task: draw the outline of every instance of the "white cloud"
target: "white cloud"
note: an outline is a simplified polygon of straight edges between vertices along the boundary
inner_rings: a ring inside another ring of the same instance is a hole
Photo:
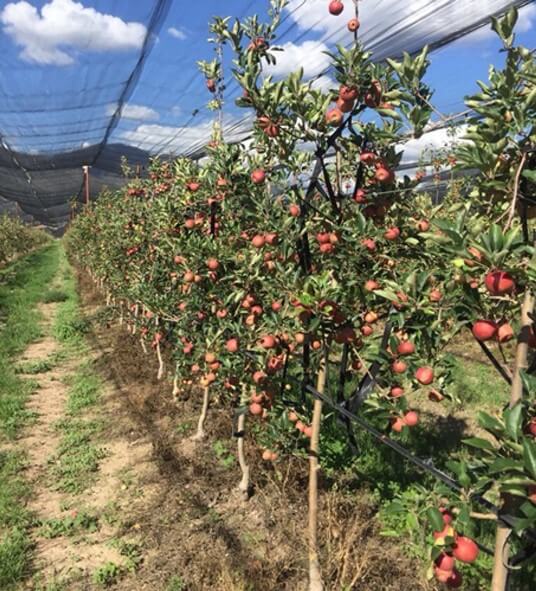
[[[75,58],[72,54],[80,51],[99,52],[136,50],[142,47],[147,30],[143,24],[134,22],[126,22],[117,17],[99,12],[93,8],[86,8],[80,3],[73,0],[50,0],[40,11],[25,0],[8,3],[0,14],[0,20],[4,30],[22,50],[19,56],[25,61],[52,65],[65,66],[75,63]]]
[[[153,153],[162,153],[185,154],[201,148],[210,141],[213,127],[213,120],[207,120],[196,125],[186,127],[182,126],[168,126],[153,124],[142,124],[132,131],[127,131],[121,134],[121,139],[129,144]],[[251,129],[251,121],[227,117],[224,123],[224,133],[226,141],[237,141],[243,138]]]
[[[403,151],[403,156],[401,162],[402,165],[416,163],[420,160],[429,161],[434,152],[442,150],[451,149],[457,144],[461,142],[461,138],[466,131],[467,125],[460,125],[459,127],[453,128],[443,128],[430,131],[425,133],[419,139],[412,139],[402,144],[398,145],[398,151]]]
[[[520,33],[524,33],[529,31],[535,27],[536,23],[536,5],[532,4],[529,4],[519,10],[519,16],[518,21],[516,25],[515,31]]]
[[[125,119],[129,119],[145,121],[157,121],[160,117],[158,112],[151,108],[146,106],[127,103],[123,107],[121,113],[121,117]],[[113,103],[107,106],[106,112],[108,116],[112,116],[117,109],[117,104]]]
[[[171,36],[179,40],[185,40],[187,37],[186,33],[181,29],[174,27],[170,27],[166,30]]]
[[[330,58],[323,52],[328,51],[328,46],[321,42],[309,40],[299,44],[295,44],[291,42],[278,46],[285,51],[273,53],[277,61],[276,65],[265,66],[265,73],[278,77],[286,76],[302,66],[304,71],[304,78],[308,79],[320,73],[330,65]],[[314,57],[313,61],[310,59],[312,54]]]

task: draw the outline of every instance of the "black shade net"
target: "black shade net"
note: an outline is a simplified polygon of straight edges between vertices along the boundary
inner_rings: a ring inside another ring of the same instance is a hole
[[[57,230],[68,222],[72,200],[83,201],[83,165],[90,165],[90,198],[95,198],[104,187],[119,188],[125,180],[121,172],[121,158],[125,156],[131,166],[145,166],[151,156],[199,155],[208,141],[214,116],[205,106],[208,98],[202,74],[194,67],[196,59],[211,59],[213,51],[206,41],[210,16],[216,14],[241,18],[256,13],[265,15],[268,3],[264,0],[203,0],[203,10],[198,10],[190,3],[168,0],[43,0],[30,2],[0,1],[0,50],[3,56],[0,71],[0,211],[15,211]],[[521,6],[531,3],[526,0],[415,0],[404,3],[388,0],[360,2],[360,38],[377,60],[399,56],[403,51],[416,52],[426,45],[436,48],[489,23],[490,18],[514,5]],[[347,18],[335,19],[327,15],[327,0],[289,0],[277,43],[288,51],[277,54],[278,64],[272,72],[273,76],[283,75],[294,69],[298,57],[307,77],[317,79],[316,84],[329,86],[331,78],[323,51],[335,43],[348,43]],[[234,99],[242,92],[228,74],[223,137],[230,141],[246,138],[251,130],[252,116],[234,107]],[[348,18],[352,17],[353,2],[346,0]],[[180,20],[185,11],[188,19]]]

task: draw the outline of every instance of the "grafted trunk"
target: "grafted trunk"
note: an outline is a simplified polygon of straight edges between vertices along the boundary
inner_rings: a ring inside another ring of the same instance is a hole
[[[524,298],[521,311],[521,327],[516,349],[515,362],[509,403],[510,409],[522,399],[523,393],[523,384],[521,372],[528,368],[528,343],[530,336],[532,321],[529,315],[534,311],[535,302],[533,294],[527,289]],[[493,573],[491,591],[506,591],[508,583],[508,570],[505,565],[508,561],[510,546],[508,542],[511,530],[498,519],[496,532]],[[501,495],[501,511],[504,515],[508,515],[517,500],[511,495]]]
[[[204,439],[205,435],[204,426],[207,415],[209,403],[209,396],[210,392],[208,386],[205,386],[203,393],[203,401],[201,413],[198,422],[197,430],[196,434],[191,439],[198,441]]]
[[[237,423],[237,452],[240,468],[242,473],[242,477],[238,488],[243,494],[246,501],[249,498],[250,488],[250,469],[245,459],[244,446],[246,415],[245,411],[239,415]],[[245,396],[246,386],[244,385],[242,392],[241,406],[246,403]]]
[[[309,559],[309,591],[324,591],[319,561],[317,537],[318,521],[318,479],[319,463],[318,459],[319,443],[320,425],[322,410],[322,401],[315,399],[313,408],[312,429],[312,433],[309,452],[309,488],[308,537]],[[318,371],[317,386],[318,393],[324,393],[326,376],[325,371],[325,365],[323,361]]]

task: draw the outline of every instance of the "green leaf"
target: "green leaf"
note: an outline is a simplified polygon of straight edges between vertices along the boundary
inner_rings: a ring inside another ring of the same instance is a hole
[[[506,431],[510,436],[513,440],[517,442],[521,433],[522,427],[523,416],[522,415],[523,408],[521,403],[517,403],[513,408],[505,410],[503,416],[504,416]]]
[[[509,458],[497,457],[489,467],[489,473],[492,474],[509,471],[516,471],[523,474],[523,465],[521,461],[516,460]]]
[[[480,426],[489,431],[493,434],[501,435],[504,431],[504,427],[502,423],[496,418],[484,412],[478,412],[478,422]]]
[[[467,445],[473,447],[484,450],[495,451],[496,448],[488,440],[476,437],[464,439],[463,438],[462,442]]]
[[[431,507],[426,510],[427,517],[434,531],[442,531],[445,525],[443,519],[441,512],[435,507]]]
[[[526,470],[530,473],[533,478],[536,478],[536,442],[532,439],[526,437],[523,441],[523,459]]]

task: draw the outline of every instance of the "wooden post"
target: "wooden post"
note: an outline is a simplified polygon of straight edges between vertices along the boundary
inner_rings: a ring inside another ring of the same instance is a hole
[[[516,350],[514,371],[511,389],[509,408],[514,407],[523,397],[523,385],[521,371],[528,368],[528,343],[530,336],[532,321],[529,315],[534,310],[535,302],[533,294],[527,289],[525,293],[521,311],[521,327]],[[494,560],[491,591],[507,591],[508,571],[504,564],[508,559],[510,547],[508,541],[511,531],[506,524],[498,520],[496,534]],[[501,512],[507,516],[514,500],[512,495],[501,495]]]
[[[83,166],[84,182],[85,200],[85,204],[88,205],[90,200],[89,195],[89,168],[88,164]]]

